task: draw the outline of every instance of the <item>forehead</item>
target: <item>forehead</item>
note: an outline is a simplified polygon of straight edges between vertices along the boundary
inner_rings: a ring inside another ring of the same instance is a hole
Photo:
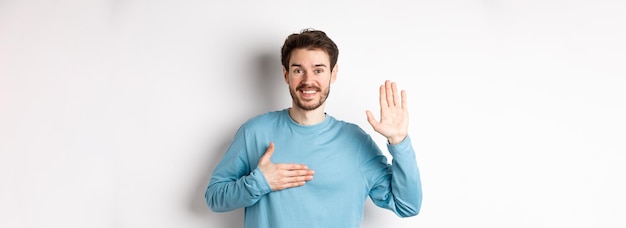
[[[326,52],[321,49],[294,49],[291,53],[289,64],[289,66],[295,65],[306,66],[316,66],[323,65],[328,67],[330,63],[330,57]]]

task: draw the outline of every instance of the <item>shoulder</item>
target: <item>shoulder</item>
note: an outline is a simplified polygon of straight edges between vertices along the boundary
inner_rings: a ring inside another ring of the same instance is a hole
[[[264,129],[275,124],[281,119],[284,114],[285,116],[285,110],[276,110],[278,111],[273,111],[262,114],[260,114],[249,119],[245,122],[242,124],[241,129],[247,130]]]
[[[335,127],[339,129],[342,134],[349,135],[352,137],[365,138],[370,138],[368,134],[361,127],[354,123],[342,120],[336,119],[333,117],[331,117],[334,122]]]
[[[380,150],[377,145],[374,141],[370,134],[369,134],[363,129],[355,123],[339,120],[338,119],[336,124],[338,131],[334,138],[339,141],[340,141],[343,148],[350,151],[358,151],[359,160],[362,161],[368,160],[376,156],[380,155]]]

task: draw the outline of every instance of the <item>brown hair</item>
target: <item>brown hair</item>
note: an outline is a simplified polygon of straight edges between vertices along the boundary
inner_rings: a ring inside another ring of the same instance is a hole
[[[330,63],[330,69],[332,70],[337,63],[339,51],[336,44],[327,36],[325,32],[319,30],[309,29],[304,29],[299,33],[294,33],[288,36],[283,45],[281,49],[281,60],[282,64],[285,69],[289,69],[289,66],[288,66],[291,54],[294,49],[298,49],[302,48],[307,49],[320,49],[324,51],[329,55]]]

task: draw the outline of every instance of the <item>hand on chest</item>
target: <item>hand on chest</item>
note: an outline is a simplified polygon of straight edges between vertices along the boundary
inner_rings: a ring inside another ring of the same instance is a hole
[[[309,181],[305,186],[322,188],[331,187],[339,187],[362,181],[359,164],[361,151],[357,151],[348,147],[344,147],[330,144],[320,145],[315,145],[309,142],[289,142],[282,145],[275,144],[275,151],[271,159],[273,163],[294,163],[307,165],[311,169],[316,171],[312,181]]]

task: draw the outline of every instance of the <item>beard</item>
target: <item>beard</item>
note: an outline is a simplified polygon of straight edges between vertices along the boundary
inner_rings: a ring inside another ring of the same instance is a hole
[[[315,86],[301,85],[292,90],[290,87],[290,92],[292,99],[297,107],[303,110],[309,111],[314,110],[320,107],[326,100],[330,92],[330,85],[324,90],[322,91],[319,87]],[[307,104],[307,101],[302,100],[298,95],[300,90],[305,88],[311,89],[314,89],[320,93],[320,97],[318,101],[317,102],[313,101],[312,102]]]

